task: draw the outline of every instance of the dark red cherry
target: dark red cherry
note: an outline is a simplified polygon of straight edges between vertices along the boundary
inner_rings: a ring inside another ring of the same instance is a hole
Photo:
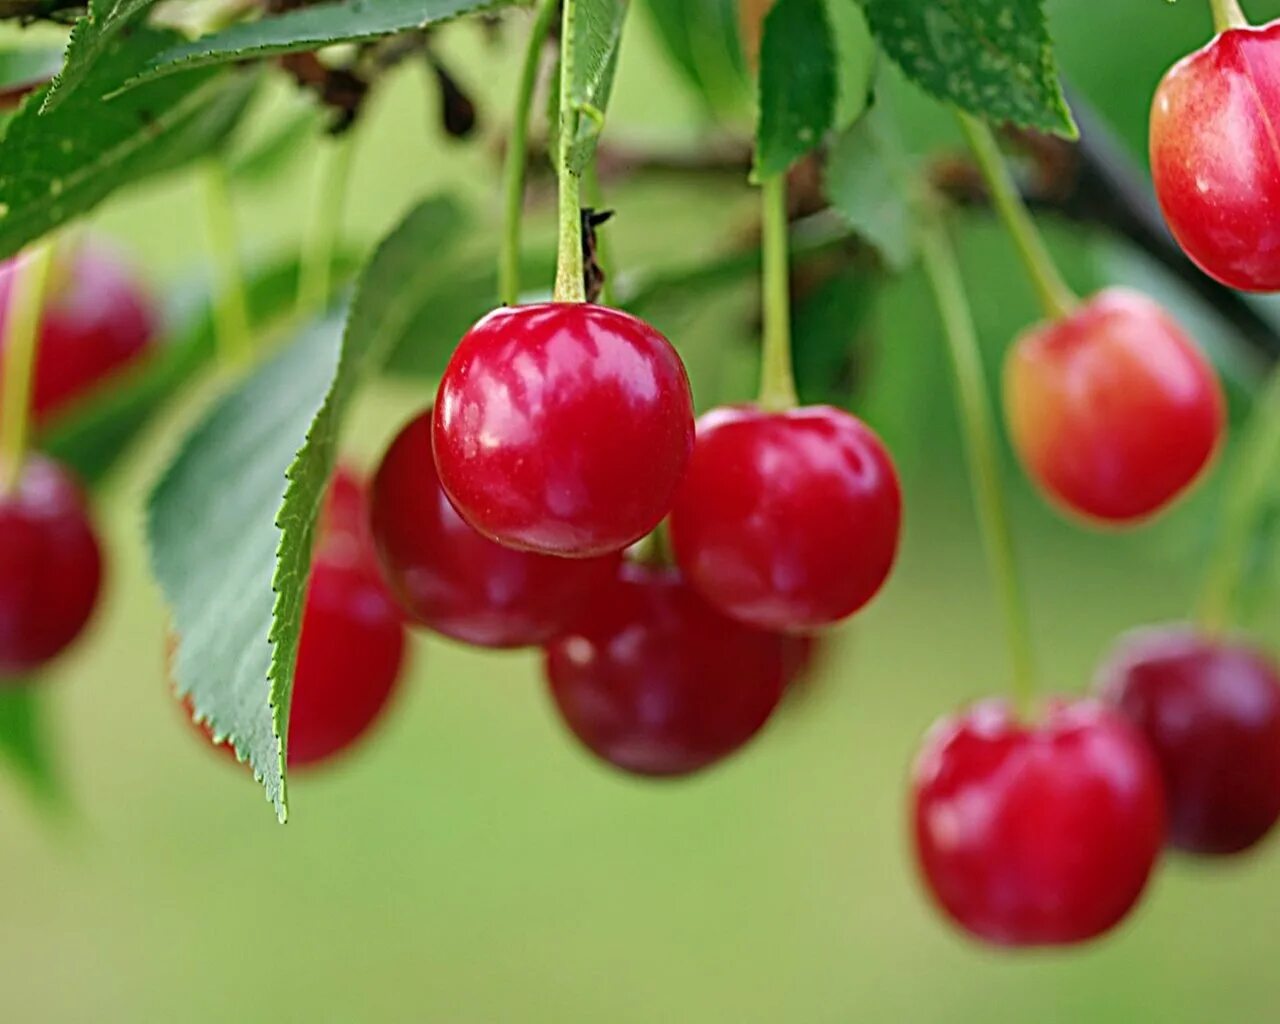
[[[0,495],[0,680],[37,669],[63,651],[82,632],[98,601],[103,568],[99,543],[82,490],[68,471],[54,461],[34,455],[27,460],[15,491]]]
[[[810,630],[844,619],[865,605],[884,584],[895,560],[901,524],[901,493],[891,457],[874,433],[854,416],[825,405],[772,414],[750,406],[715,410],[699,419],[694,452],[671,514],[671,535],[678,562],[693,588],[724,614],[761,628],[786,631]]]
[[[37,422],[45,422],[148,352],[154,346],[159,318],[152,299],[132,272],[113,253],[93,245],[81,245],[56,252],[42,315],[32,395],[32,410]],[[22,257],[15,257],[0,263],[0,347],[16,271]]]
[[[778,704],[784,684],[783,638],[728,620],[702,601],[674,570],[624,563],[613,586],[600,593],[580,619],[547,648],[546,668],[551,694],[563,720],[583,744],[601,759],[622,770],[642,776],[682,776],[706,768],[735,752],[761,729]]]
[[[1098,673],[1098,692],[1146,735],[1160,763],[1169,806],[1169,838],[1172,846],[1192,853],[1233,854],[1259,843],[1280,816],[1280,671],[1268,657],[1246,644],[1209,636],[1187,625],[1138,630],[1124,637]]]
[[[571,557],[588,557],[620,551],[652,530],[669,510],[693,444],[692,400],[684,367],[671,345],[655,329],[628,314],[595,305],[547,304],[496,310],[482,320],[462,339],[441,381],[434,422],[434,449],[440,482],[465,520],[486,537],[513,548]]]
[[[1164,839],[1164,796],[1154,756],[1141,736],[1126,721],[1098,702],[1055,703],[1037,725],[1021,725],[1006,705],[993,700],[938,723],[926,739],[913,773],[914,821],[918,860],[924,879],[941,908],[962,928],[988,942],[1018,946],[1070,944],[1093,938],[1114,927],[1131,909],[1143,890]]]
[[[384,575],[404,610],[413,620],[444,635],[482,647],[505,648],[542,645],[556,636],[614,577],[620,556],[616,554],[587,559],[569,559],[506,548],[484,537],[461,520],[438,483],[432,450],[432,422],[430,409],[411,421],[399,434],[387,452],[375,478],[372,493],[372,528]]]
[[[1193,485],[1216,451],[1225,429],[1225,402],[1213,368],[1162,307],[1141,293],[1113,287],[1098,293],[1062,320],[1038,326],[1019,338],[1009,352],[1005,369],[1006,411],[1012,440],[1030,476],[1053,501],[1087,518],[1118,524],[1139,521],[1160,511]]]
[[[1280,118],[1280,21],[1264,27],[1234,29],[1221,33],[1211,43],[1180,61],[1167,73],[1156,93],[1150,121],[1150,158],[1156,193],[1171,230],[1190,258],[1208,274],[1230,287],[1250,291],[1280,291],[1280,143],[1276,140]]]

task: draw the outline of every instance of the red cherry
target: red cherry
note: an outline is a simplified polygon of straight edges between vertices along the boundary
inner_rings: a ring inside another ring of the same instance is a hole
[[[1217,376],[1195,346],[1159,305],[1139,293],[1113,287],[1099,293],[1062,320],[1036,327],[1018,339],[1009,354],[1005,370],[1006,413],[1013,442],[1030,476],[1050,498],[1084,517],[1120,524],[1151,517],[1186,490],[1211,460],[1225,428],[1225,404]]]
[[[1161,766],[1169,807],[1171,845],[1189,852],[1207,854],[1239,853],[1261,840],[1280,816],[1280,672],[1272,661],[1249,646],[1205,635],[1188,626],[1143,629],[1124,637],[1098,674],[1099,693],[1147,736]]]
[[[625,771],[644,776],[683,776],[701,770],[731,755],[759,731],[777,706],[784,684],[783,638],[756,630],[723,617],[704,602],[684,583],[677,571],[624,563],[613,585],[600,594],[576,624],[547,648],[546,670],[552,696],[568,728],[599,758]]]
[[[959,925],[979,938],[1002,945],[1061,945],[1090,939],[1110,929],[1126,915],[1142,892],[1164,838],[1163,792],[1155,759],[1140,735],[1116,714],[1095,701],[1052,704],[1043,723],[1024,727],[1003,702],[991,701],[937,724],[925,741],[913,774],[916,851],[924,879],[943,910]]]
[[[581,304],[547,304],[497,310],[483,319],[462,339],[441,381],[434,425],[434,448],[440,481],[461,515],[480,533],[506,546],[562,556],[587,557],[619,551],[651,531],[669,510],[693,444],[692,400],[683,364],[666,339],[644,322],[616,310]]]
[[[152,299],[118,258],[102,248],[84,245],[56,254],[42,315],[32,395],[32,411],[38,423],[47,421],[103,382],[144,355],[155,343],[158,319]],[[21,256],[0,262],[0,348],[12,289]]]
[[[541,645],[556,636],[616,574],[619,554],[589,559],[569,559],[509,549],[488,540],[461,520],[439,485],[432,452],[432,418],[430,409],[411,421],[399,434],[387,452],[375,478],[372,497],[372,527],[384,575],[405,611],[417,622],[444,635],[482,647],[507,648]]]
[[[1190,258],[1209,275],[1230,287],[1250,291],[1280,291],[1280,147],[1277,142],[1277,127],[1280,123],[1280,20],[1262,28],[1233,29],[1220,34],[1211,43],[1180,61],[1167,73],[1156,93],[1150,123],[1150,157],[1156,192],[1171,230]]]
[[[671,534],[678,562],[692,586],[725,615],[765,629],[792,631],[814,629],[845,618],[864,606],[882,587],[895,560],[901,524],[901,493],[891,457],[873,432],[853,416],[824,405],[772,414],[746,406],[715,410],[700,419],[694,452],[671,514]]]
[[[63,651],[82,632],[97,602],[101,584],[103,558],[82,490],[68,471],[54,461],[36,455],[27,460],[15,491],[0,495],[0,679],[37,669]]]

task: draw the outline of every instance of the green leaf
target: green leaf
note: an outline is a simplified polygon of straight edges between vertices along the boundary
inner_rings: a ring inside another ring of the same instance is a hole
[[[792,164],[820,144],[835,118],[837,96],[836,53],[824,0],[778,0],[765,18],[760,55],[756,172],[762,178],[786,172]]]
[[[825,174],[826,195],[836,213],[866,242],[874,247],[891,270],[902,270],[914,259],[914,234],[912,214],[902,187],[900,173],[880,128],[880,113],[874,110],[836,138],[828,156]]]
[[[627,0],[575,0],[573,31],[575,42],[569,101],[575,116],[574,139],[567,156],[568,168],[575,173],[582,174],[592,157],[602,127],[616,73],[622,30],[628,8]]]
[[[647,0],[646,5],[659,37],[675,66],[713,114],[733,113],[742,106],[746,95],[748,79],[739,30],[737,0]]]
[[[323,130],[324,118],[317,107],[307,104],[276,125],[266,134],[241,151],[229,154],[227,171],[229,178],[237,185],[271,184],[277,180],[277,175],[305,150],[307,141],[319,137]]]
[[[867,335],[879,284],[878,275],[864,267],[845,264],[796,301],[792,319],[795,376],[800,399],[807,404],[829,404],[847,406],[862,369],[859,360],[871,346],[861,344]]]
[[[1061,88],[1041,0],[862,0],[871,29],[883,47],[913,81],[930,94],[994,121],[1005,121],[1074,138],[1077,132]]]
[[[243,23],[170,48],[151,59],[137,76],[125,84],[129,87],[182,70],[298,51],[308,51],[339,43],[360,42],[437,24],[461,15],[508,6],[515,0],[343,0],[290,10],[276,16]]]
[[[140,19],[157,0],[90,0],[87,13],[77,21],[70,36],[63,69],[55,78],[42,103],[42,110],[47,112],[56,108],[77,88],[88,80],[98,62],[110,55],[124,29]]]
[[[169,603],[178,644],[174,665],[178,692],[192,697],[198,718],[208,721],[217,737],[229,739],[263,785],[282,822],[287,815],[285,764],[289,705],[316,517],[334,463],[342,420],[357,386],[379,368],[413,316],[421,289],[440,273],[440,258],[461,229],[462,216],[454,203],[431,199],[415,209],[381,246],[364,272],[343,333],[333,320],[315,326],[220,400],[196,427],[155,487],[149,503],[148,539],[154,573]]]
[[[41,84],[52,78],[62,65],[62,51],[47,47],[37,48],[21,47],[0,51],[0,90],[8,91],[31,85]]]
[[[80,87],[50,114],[39,114],[45,90],[30,95],[9,124],[0,151],[0,258],[7,257],[62,223],[88,211],[118,189],[197,159],[218,147],[242,115],[257,81],[256,76],[204,71],[183,75],[139,90],[122,99],[103,103],[99,96],[148,56],[172,44],[175,34],[138,27],[113,39]]]
[[[22,777],[38,798],[56,801],[62,797],[62,784],[43,722],[44,699],[33,686],[9,680],[0,684],[0,757],[6,758]]]
[[[825,0],[836,53],[837,83],[837,100],[834,124],[835,130],[843,130],[855,122],[867,110],[876,70],[877,49],[861,9],[849,0]]]

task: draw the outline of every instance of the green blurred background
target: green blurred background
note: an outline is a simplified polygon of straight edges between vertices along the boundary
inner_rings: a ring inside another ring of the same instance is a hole
[[[553,719],[534,655],[491,656],[432,639],[416,643],[411,675],[377,736],[333,771],[293,780],[291,823],[281,828],[250,777],[198,742],[172,698],[162,671],[164,609],[145,571],[140,512],[148,484],[210,392],[198,387],[157,426],[100,497],[113,576],[93,633],[48,678],[50,729],[71,809],[43,811],[11,773],[0,784],[0,1019],[16,1021],[175,1021],[704,1022],[1274,1021],[1280,1001],[1280,855],[1273,846],[1226,866],[1168,861],[1133,919],[1107,940],[1067,953],[996,954],[961,939],[928,905],[915,880],[904,827],[905,775],[921,734],[940,713],[1006,686],[1005,657],[965,485],[937,324],[919,278],[910,274],[884,288],[868,311],[856,404],[885,432],[903,462],[909,515],[901,566],[877,604],[835,638],[811,685],[742,757],[696,780],[658,785],[621,778],[586,758]],[[1192,602],[1218,500],[1220,473],[1162,523],[1134,535],[1087,535],[1055,517],[1007,465],[1045,679],[1059,691],[1080,691],[1114,636],[1130,626],[1181,616]],[[441,135],[434,86],[422,68],[406,68],[376,97],[359,141],[345,237],[364,251],[422,194],[445,189],[470,198],[489,234],[497,216],[497,155],[524,27],[518,15],[496,45],[476,25],[458,24],[440,36],[442,51],[481,105],[482,139],[463,145]],[[1050,4],[1064,70],[1140,157],[1149,97],[1164,67],[1209,33],[1203,3]],[[685,266],[751,235],[754,196],[743,180],[650,175],[610,184],[607,200],[620,214],[608,230],[619,274]],[[687,355],[700,404],[750,395],[754,294],[743,285],[655,307],[651,314]],[[660,53],[647,18],[633,12],[608,137],[639,146],[695,147],[708,133],[701,107]],[[113,201],[93,226],[126,246],[160,289],[187,281],[203,264],[201,191],[192,175]],[[960,220],[962,252],[990,362],[1036,311],[1004,237],[981,213]],[[1236,370],[1245,391],[1257,366],[1235,348],[1229,330],[1112,239],[1053,224],[1050,236],[1080,288],[1116,275],[1151,283]],[[238,194],[239,229],[251,260],[296,249],[314,189],[317,143],[305,143],[273,180]],[[369,467],[403,420],[432,397],[430,381],[388,380],[363,395],[349,431],[349,451]],[[949,146],[955,138],[945,113],[905,93],[894,100],[920,145]],[[546,182],[533,187],[534,244],[550,238]],[[1275,607],[1263,590],[1253,620],[1264,643],[1275,643]],[[1252,3],[1254,18],[1280,15],[1280,3]],[[291,104],[281,88],[268,118]]]

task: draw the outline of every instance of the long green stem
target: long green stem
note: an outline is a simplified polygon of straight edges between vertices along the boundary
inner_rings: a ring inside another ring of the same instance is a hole
[[[353,139],[354,131],[348,131],[345,135],[329,142],[325,156],[316,208],[308,229],[305,233],[300,260],[299,287],[297,303],[299,316],[307,316],[326,309],[331,299],[333,260],[341,233],[342,218],[348,191],[354,146]]]
[[[974,500],[981,526],[990,572],[997,586],[1005,620],[1015,696],[1025,710],[1035,693],[1035,670],[1028,613],[1015,555],[1002,486],[996,436],[973,318],[955,253],[932,196],[922,206],[920,245],[923,265],[943,323],[952,367],[959,414],[967,450]]]
[[[541,0],[530,32],[519,82],[509,143],[505,159],[503,191],[504,197],[504,224],[499,261],[499,299],[506,306],[518,304],[520,293],[521,244],[526,171],[528,159],[528,141],[532,104],[543,52],[558,6],[558,0]]]
[[[1233,29],[1248,27],[1250,24],[1241,7],[1238,0],[1210,0],[1214,24],[1216,32],[1220,33]]]
[[[216,299],[214,305],[214,322],[219,362],[225,367],[239,366],[248,361],[252,354],[250,320],[243,273],[234,222],[234,212],[230,199],[226,170],[222,162],[215,158],[207,162],[204,177],[207,237],[214,268]]]
[[[1014,242],[1020,257],[1031,279],[1046,317],[1056,320],[1068,313],[1077,303],[1077,298],[1062,278],[1016,186],[994,136],[986,122],[958,110],[956,115],[971,147],[990,192],[992,201]]]
[[[1264,390],[1259,398],[1247,430],[1245,440],[1227,484],[1223,522],[1201,597],[1198,617],[1202,626],[1213,633],[1228,628],[1232,620],[1236,597],[1248,558],[1250,543],[1260,518],[1264,499],[1271,488],[1280,459],[1280,367],[1273,370]]]
[[[576,0],[563,0],[560,41],[561,53],[561,70],[559,108],[559,142],[557,164],[559,184],[559,235],[557,269],[554,290],[555,302],[580,303],[585,301],[584,262],[582,248],[581,207],[581,175],[570,167],[570,158],[580,115],[573,102],[573,88],[576,55],[575,48]]]
[[[761,181],[763,340],[759,405],[768,411],[781,411],[795,407],[798,400],[794,376],[791,346],[789,259],[789,228],[786,175],[781,173]]]
[[[19,484],[27,450],[30,425],[32,392],[41,318],[54,247],[46,242],[32,249],[16,270],[4,330],[3,371],[3,405],[0,409],[0,483],[4,493],[11,493]]]

